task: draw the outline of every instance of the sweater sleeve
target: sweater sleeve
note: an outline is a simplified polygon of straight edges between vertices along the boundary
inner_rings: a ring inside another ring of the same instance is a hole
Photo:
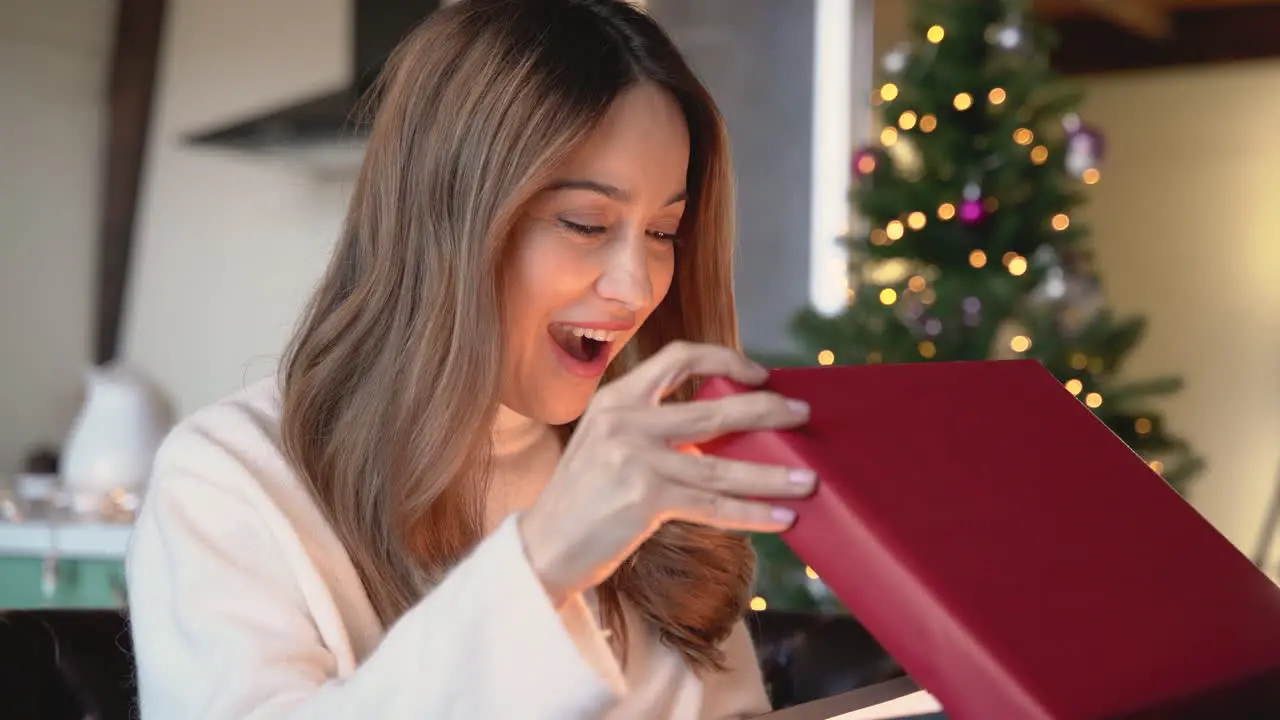
[[[705,680],[702,714],[702,720],[738,720],[755,717],[771,712],[772,707],[766,691],[753,643],[744,621],[739,621],[734,630],[721,646],[725,655],[725,669],[721,672],[708,674]]]
[[[303,596],[282,544],[256,507],[232,487],[195,476],[157,477],[134,529],[127,569],[142,718],[185,718],[190,720],[379,717],[532,719],[597,718],[626,691],[620,670],[594,616],[579,597],[557,612],[529,564],[512,516],[447,575],[445,579],[389,628],[378,648],[358,667],[342,678]]]

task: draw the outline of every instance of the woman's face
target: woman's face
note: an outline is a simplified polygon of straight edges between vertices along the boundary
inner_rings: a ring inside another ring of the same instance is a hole
[[[690,146],[686,121],[675,99],[653,84],[641,83],[617,99],[598,128],[563,164],[552,183],[531,200],[515,232],[504,273],[504,370],[502,404],[521,414],[549,424],[564,424],[583,413],[606,368],[668,293],[674,272],[676,235],[684,209]]]

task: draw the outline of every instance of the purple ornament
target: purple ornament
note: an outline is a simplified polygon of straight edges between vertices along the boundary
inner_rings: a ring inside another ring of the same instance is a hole
[[[1105,142],[1101,133],[1092,127],[1081,124],[1069,130],[1066,137],[1065,166],[1068,172],[1077,177],[1081,176],[1088,170],[1098,168],[1103,160],[1105,152]]]
[[[978,297],[969,296],[963,299],[962,305],[965,313],[968,314],[975,314],[981,311],[981,302]]]
[[[863,147],[854,153],[852,164],[853,173],[859,177],[865,177],[873,173],[876,168],[878,161],[877,153],[871,147]]]
[[[936,318],[929,318],[925,323],[925,332],[931,336],[938,336],[942,330],[942,324],[940,320]]]
[[[982,219],[983,213],[983,208],[980,200],[972,199],[967,199],[960,204],[959,211],[959,219],[963,222],[971,225],[976,223]]]

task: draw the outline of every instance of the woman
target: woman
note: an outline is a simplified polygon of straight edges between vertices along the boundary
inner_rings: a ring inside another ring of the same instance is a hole
[[[384,76],[367,152],[338,248],[289,349],[279,382],[263,382],[195,414],[174,431],[157,457],[154,479],[135,531],[128,567],[142,715],[147,718],[722,718],[751,716],[769,710],[743,619],[754,559],[742,531],[785,530],[793,517],[763,499],[810,493],[814,479],[804,472],[719,460],[675,449],[729,431],[798,426],[808,418],[806,406],[761,390],[718,401],[688,401],[688,379],[714,374],[759,386],[767,373],[738,354],[731,290],[731,187],[724,129],[711,100],[653,21],[620,0],[467,0],[439,11],[397,50]]]

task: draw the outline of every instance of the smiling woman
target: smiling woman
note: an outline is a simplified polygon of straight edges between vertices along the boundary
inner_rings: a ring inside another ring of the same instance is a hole
[[[766,500],[811,493],[811,473],[700,456],[678,448],[728,432],[797,426],[807,420],[808,407],[762,391],[711,401],[690,401],[693,378],[715,374],[758,385],[768,373],[739,354],[732,288],[731,174],[723,124],[712,100],[651,18],[621,0],[463,0],[437,13],[396,50],[381,81],[369,145],[334,258],[298,328],[276,383],[253,386],[187,419],[161,449],[128,559],[132,617],[143,717],[728,718],[764,713],[769,707],[743,620],[755,561],[743,532],[787,529],[794,516]]]

